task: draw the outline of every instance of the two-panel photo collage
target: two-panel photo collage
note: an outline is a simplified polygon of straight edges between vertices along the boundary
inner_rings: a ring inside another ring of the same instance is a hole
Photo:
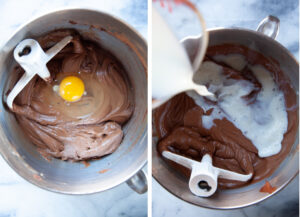
[[[299,0],[109,0],[52,0],[0,0],[0,88],[2,99],[0,105],[0,217],[299,217]]]

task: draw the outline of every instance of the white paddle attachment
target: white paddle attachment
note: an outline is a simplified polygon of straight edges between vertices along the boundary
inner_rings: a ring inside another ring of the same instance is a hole
[[[13,102],[15,98],[24,88],[36,74],[46,81],[50,80],[50,73],[46,65],[51,59],[69,43],[71,42],[73,36],[67,36],[62,40],[45,52],[43,50],[37,41],[32,39],[26,39],[20,42],[14,50],[14,57],[15,59],[25,71],[24,75],[21,78],[12,89],[7,98],[7,105],[11,110],[13,106]]]
[[[173,153],[168,151],[163,151],[162,155],[166,158],[179,164],[191,170],[191,175],[189,181],[189,187],[191,192],[196,195],[202,197],[208,197],[213,195],[217,189],[218,185],[218,178],[241,181],[246,181],[250,180],[253,174],[252,173],[245,175],[215,167],[212,164],[212,157],[208,154],[204,155],[201,162],[196,161]]]

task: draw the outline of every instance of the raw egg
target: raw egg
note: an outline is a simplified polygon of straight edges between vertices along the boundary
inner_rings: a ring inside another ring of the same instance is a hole
[[[84,93],[85,89],[83,81],[79,78],[75,76],[66,76],[61,82],[59,86],[59,95],[65,100],[69,102],[73,102],[77,101],[81,98]]]

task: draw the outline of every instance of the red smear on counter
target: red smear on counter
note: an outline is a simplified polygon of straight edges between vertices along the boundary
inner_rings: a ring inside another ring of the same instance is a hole
[[[272,194],[277,188],[272,186],[267,180],[265,184],[260,190],[260,192]]]
[[[89,167],[90,165],[91,164],[87,161],[82,161],[82,162],[85,166],[85,168]]]
[[[102,174],[108,171],[110,169],[104,169],[98,172],[98,173]]]

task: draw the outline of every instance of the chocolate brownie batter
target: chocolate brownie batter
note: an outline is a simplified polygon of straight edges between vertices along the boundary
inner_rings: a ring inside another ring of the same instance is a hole
[[[37,39],[44,50],[48,49],[68,35],[74,36],[72,42],[68,45],[51,60],[47,65],[51,75],[51,80],[48,84],[37,76],[23,89],[14,102],[13,106],[13,110],[19,123],[25,132],[43,155],[56,157],[65,160],[83,160],[100,157],[114,152],[119,146],[123,138],[122,125],[131,117],[134,107],[131,87],[126,76],[126,73],[119,61],[107,51],[99,47],[96,43],[84,40],[78,33],[72,30],[57,30]],[[76,76],[84,82],[86,94],[77,102],[66,102],[53,90],[53,86],[58,85],[67,76]],[[21,76],[24,71],[19,67],[16,70]]]
[[[223,45],[209,47],[207,53],[204,63],[211,62],[220,66],[223,68],[223,74],[233,81],[244,81],[252,84],[252,90],[246,95],[242,97],[249,106],[257,101],[257,96],[262,90],[262,86],[254,74],[249,66],[260,65],[272,73],[274,81],[284,96],[288,124],[281,143],[281,149],[279,153],[268,157],[259,157],[257,148],[253,144],[234,124],[225,117],[221,119],[214,119],[212,127],[208,128],[204,125],[202,120],[204,116],[208,116],[213,112],[212,109],[207,110],[196,104],[194,100],[186,93],[182,93],[175,96],[153,112],[155,131],[159,140],[157,147],[159,154],[166,150],[200,161],[203,156],[208,153],[212,156],[214,166],[243,174],[253,173],[254,174],[251,180],[247,182],[243,182],[219,179],[219,187],[223,189],[230,188],[236,188],[259,181],[270,176],[288,155],[294,142],[298,128],[298,107],[296,94],[278,64],[273,60],[267,58],[257,52],[242,46],[230,44]],[[243,55],[248,63],[237,71],[238,66],[234,68],[218,58],[221,55],[230,55],[234,54]],[[189,177],[190,171],[184,167],[168,160],[168,163],[178,171]],[[219,103],[204,97],[205,102],[217,105]],[[265,132],[261,132],[256,135],[261,136]],[[267,111],[261,110],[262,113]]]

